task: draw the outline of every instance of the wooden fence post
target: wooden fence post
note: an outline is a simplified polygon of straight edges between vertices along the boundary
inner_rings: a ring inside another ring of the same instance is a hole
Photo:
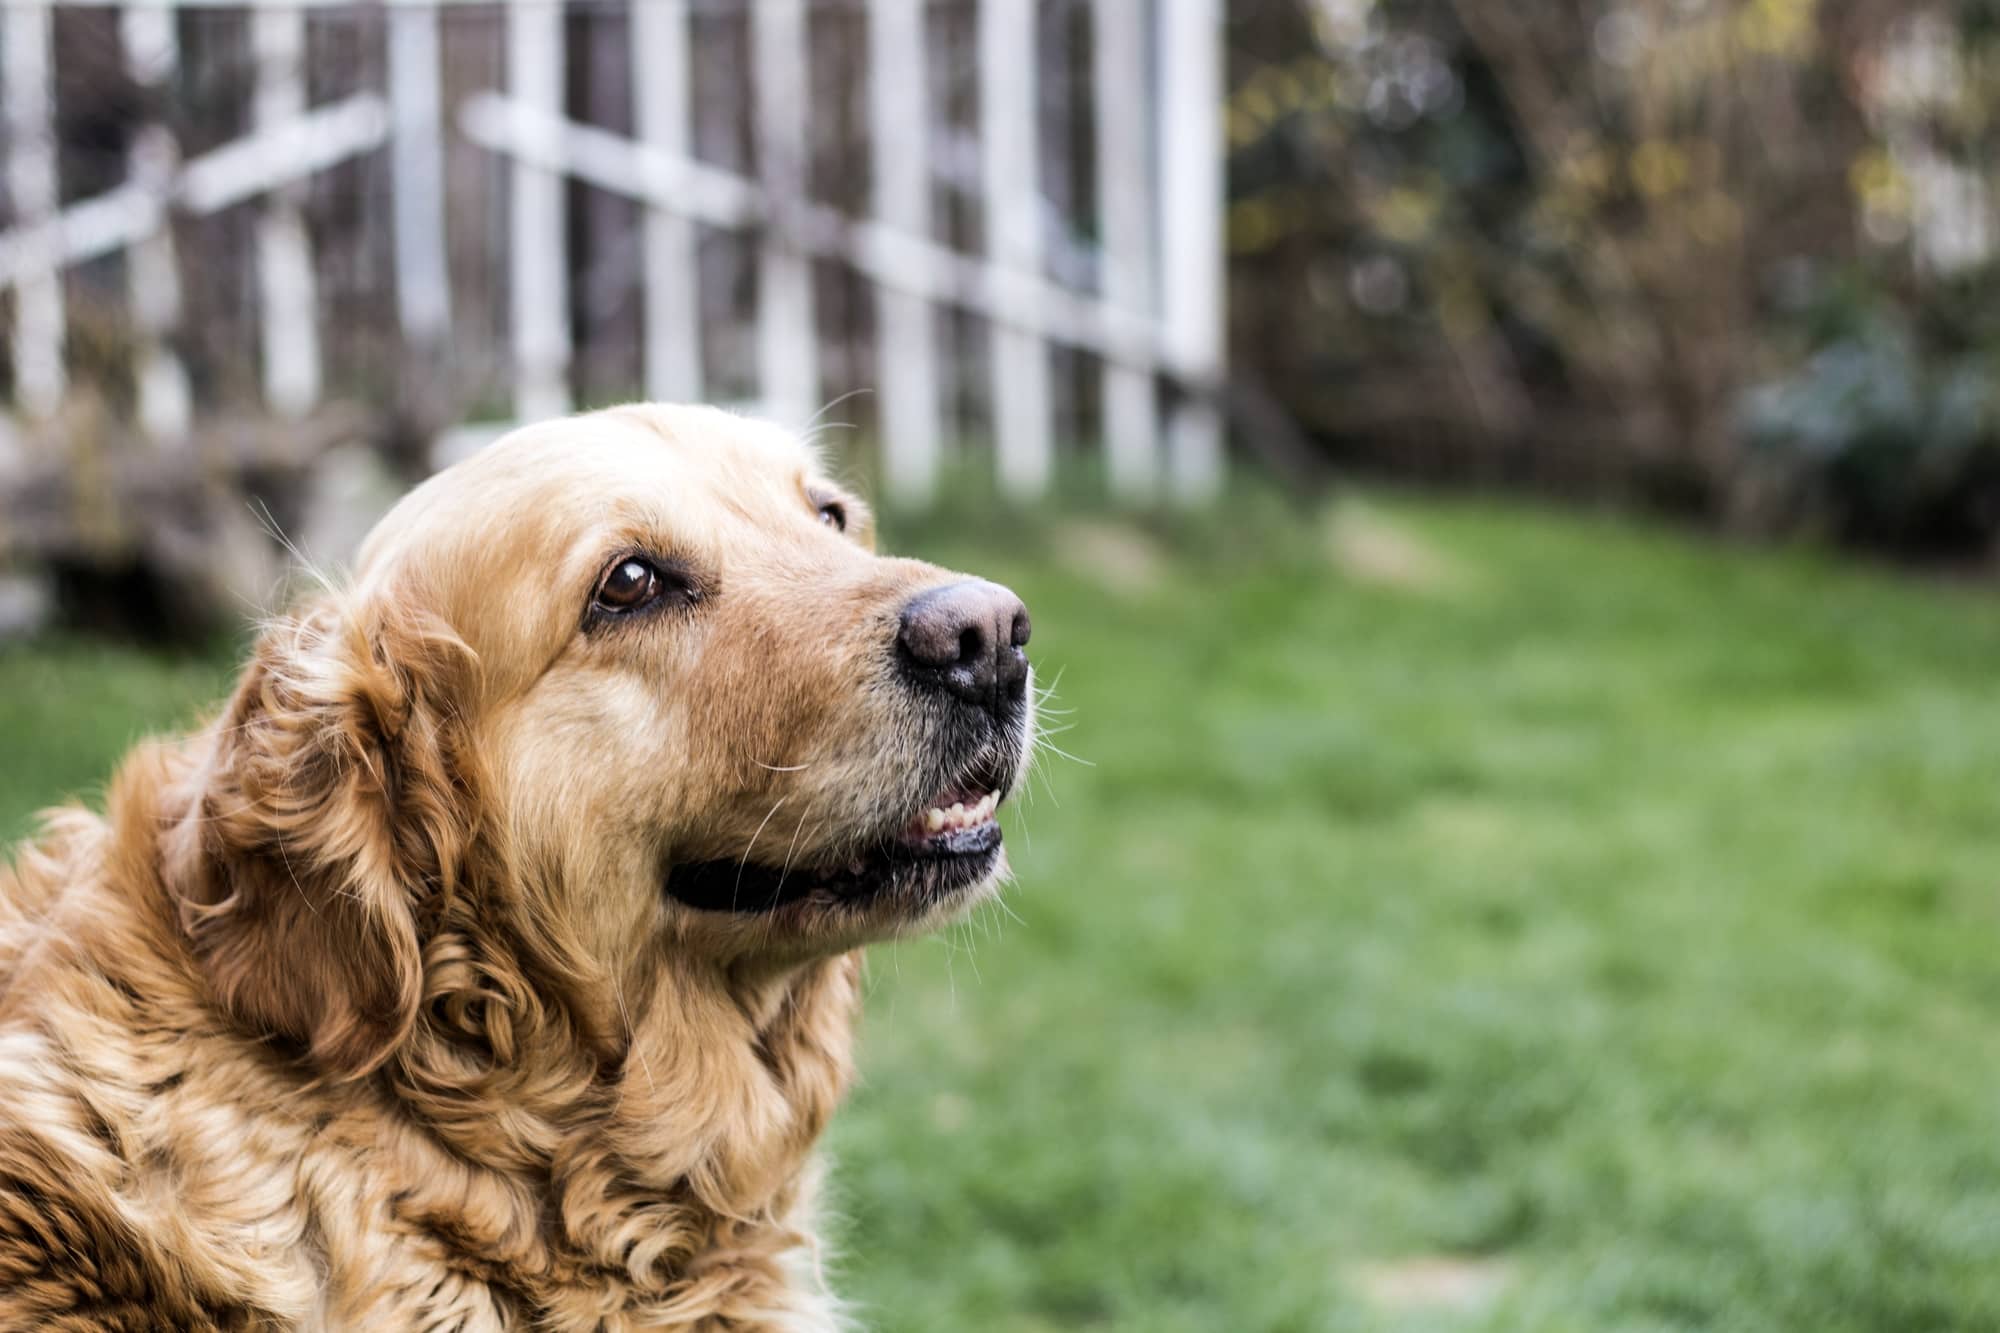
[[[182,315],[182,292],[171,223],[166,211],[179,161],[178,149],[168,128],[151,115],[135,134],[128,155],[129,177],[155,203],[154,228],[132,243],[127,253],[127,289],[136,341],[137,420],[142,431],[155,442],[186,444],[192,417],[191,388],[186,370],[169,343]],[[150,99],[160,97],[170,85],[179,62],[175,12],[170,9],[135,5],[120,12],[120,33],[126,71]]]
[[[703,396],[700,323],[701,310],[696,222],[648,200],[643,222],[644,282],[642,330],[645,392],[654,400],[674,402],[695,402]],[[642,144],[678,159],[692,156],[690,18],[686,0],[633,0],[631,15],[635,130]]]
[[[413,350],[433,357],[447,341],[451,323],[450,277],[445,238],[445,175],[441,112],[441,45],[438,13],[434,4],[405,1],[390,10],[388,33],[388,80],[392,125],[392,195],[395,274],[399,327]]]
[[[1032,0],[981,0],[978,18],[980,126],[986,243],[997,286],[1010,278],[1040,279],[1042,209],[1037,176],[1036,7]],[[1039,336],[1011,323],[992,324],[992,405],[1000,486],[1009,495],[1026,499],[1045,492],[1052,470],[1049,350]]]
[[[924,11],[922,0],[874,0],[869,6],[869,92],[874,214],[886,228],[928,239],[931,234],[930,179]],[[929,500],[935,491],[940,441],[940,408],[937,369],[938,326],[934,306],[922,296],[876,284],[877,344],[883,482],[892,498],[915,505]]]
[[[765,216],[759,255],[757,334],[760,394],[766,413],[794,429],[805,427],[819,396],[818,344],[811,260],[794,235],[809,194],[806,104],[808,95],[807,20],[804,0],[757,0],[750,13],[759,177],[764,187]]]
[[[65,321],[59,239],[55,225],[60,202],[54,134],[51,71],[52,25],[48,6],[28,0],[0,5],[0,73],[8,133],[6,175],[16,226],[28,237],[34,267],[17,282],[13,324],[14,372],[18,404],[31,416],[48,416],[59,408],[65,389],[64,357]]]
[[[1115,308],[1148,323],[1155,319],[1152,145],[1148,135],[1147,7],[1143,0],[1093,0],[1093,80],[1099,234],[1104,298]],[[1153,364],[1136,365],[1109,358],[1103,362],[1103,425],[1108,480],[1114,497],[1130,502],[1151,496],[1157,484],[1160,427]]]
[[[266,400],[280,417],[301,417],[319,401],[321,385],[317,282],[312,246],[300,201],[301,185],[274,188],[263,203],[257,230],[257,256],[260,294],[260,335]],[[251,13],[251,36],[255,62],[252,119],[254,129],[271,129],[299,119],[307,109],[304,62],[306,39],[305,11],[294,7],[259,7]]]
[[[1169,472],[1174,494],[1184,500],[1206,499],[1220,488],[1222,473],[1222,436],[1219,400],[1224,353],[1223,181],[1221,0],[1168,0],[1161,7],[1163,293],[1165,335],[1173,368],[1189,390],[1174,407],[1168,430]]]
[[[510,246],[510,314],[517,376],[516,407],[518,419],[529,423],[569,412],[568,364],[571,351],[567,239],[564,199],[565,182],[561,171],[515,159],[511,175]],[[562,6],[555,0],[512,0],[506,13],[507,83],[511,96],[525,106],[552,118],[563,114],[564,30]]]

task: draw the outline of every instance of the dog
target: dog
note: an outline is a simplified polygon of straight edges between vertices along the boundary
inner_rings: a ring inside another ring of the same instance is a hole
[[[224,710],[193,735],[141,745],[117,769],[104,815],[61,809],[0,875],[0,1329],[825,1330],[844,1320],[816,1270],[814,1143],[848,1087],[862,945],[952,921],[995,892],[1007,869],[996,809],[1023,776],[1035,723],[1027,609],[1005,587],[875,552],[869,511],[783,429],[707,408],[632,405],[519,430],[414,488],[372,531],[348,581],[264,626]]]

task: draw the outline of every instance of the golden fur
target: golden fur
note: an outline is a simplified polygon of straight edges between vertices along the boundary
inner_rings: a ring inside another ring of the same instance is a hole
[[[140,747],[118,769],[104,816],[63,809],[0,875],[0,1329],[830,1329],[840,1317],[815,1276],[812,1145],[847,1087],[861,943],[946,919],[990,891],[996,872],[954,894],[888,893],[853,904],[814,892],[769,912],[696,911],[661,890],[675,865],[726,857],[797,869],[845,860],[938,788],[940,731],[895,681],[888,646],[907,598],[952,577],[929,565],[875,556],[862,507],[819,476],[806,449],[783,432],[707,409],[630,407],[521,431],[411,492],[365,544],[352,583],[267,626],[221,716],[195,735]],[[700,601],[651,623],[579,628],[606,561],[640,548],[678,560]],[[995,741],[1010,783],[1026,754],[1027,718]],[[845,535],[819,521],[829,496],[848,508]]]

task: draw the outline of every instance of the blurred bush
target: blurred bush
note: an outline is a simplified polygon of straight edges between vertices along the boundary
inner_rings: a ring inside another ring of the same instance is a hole
[[[1469,0],[1273,0],[1237,10],[1230,105],[1235,346],[1334,456],[1353,466],[1614,496],[1748,529],[1807,527],[1894,549],[1963,558],[1992,554],[1999,522],[1994,414],[1985,368],[2000,351],[2000,330],[1978,312],[1995,294],[1992,117],[2000,101],[2000,6],[1867,0],[1730,0],[1498,5]]]
[[[1990,373],[1991,348],[2000,344],[1993,330],[1977,329],[1957,335],[1927,327],[1862,283],[1844,285],[1822,302],[1813,351],[1794,371],[1753,387],[1745,396],[1741,429],[1750,452],[1741,493],[1756,496],[1762,526],[1817,526],[1846,541],[1946,558],[1990,550],[2000,519],[2000,390]]]

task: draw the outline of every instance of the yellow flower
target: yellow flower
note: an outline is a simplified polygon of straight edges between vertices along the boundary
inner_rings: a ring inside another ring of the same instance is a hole
[[[1804,51],[1811,39],[1817,0],[1754,0],[1736,19],[1736,36],[1745,49],[1758,55],[1797,55]]]
[[[1683,186],[1687,181],[1689,169],[1688,156],[1678,147],[1663,140],[1649,140],[1639,145],[1632,155],[1630,170],[1635,186],[1648,197],[1662,196]]]
[[[1373,208],[1376,227],[1389,239],[1404,244],[1410,244],[1423,238],[1430,230],[1439,209],[1440,200],[1433,190],[1400,185],[1392,190]]]

